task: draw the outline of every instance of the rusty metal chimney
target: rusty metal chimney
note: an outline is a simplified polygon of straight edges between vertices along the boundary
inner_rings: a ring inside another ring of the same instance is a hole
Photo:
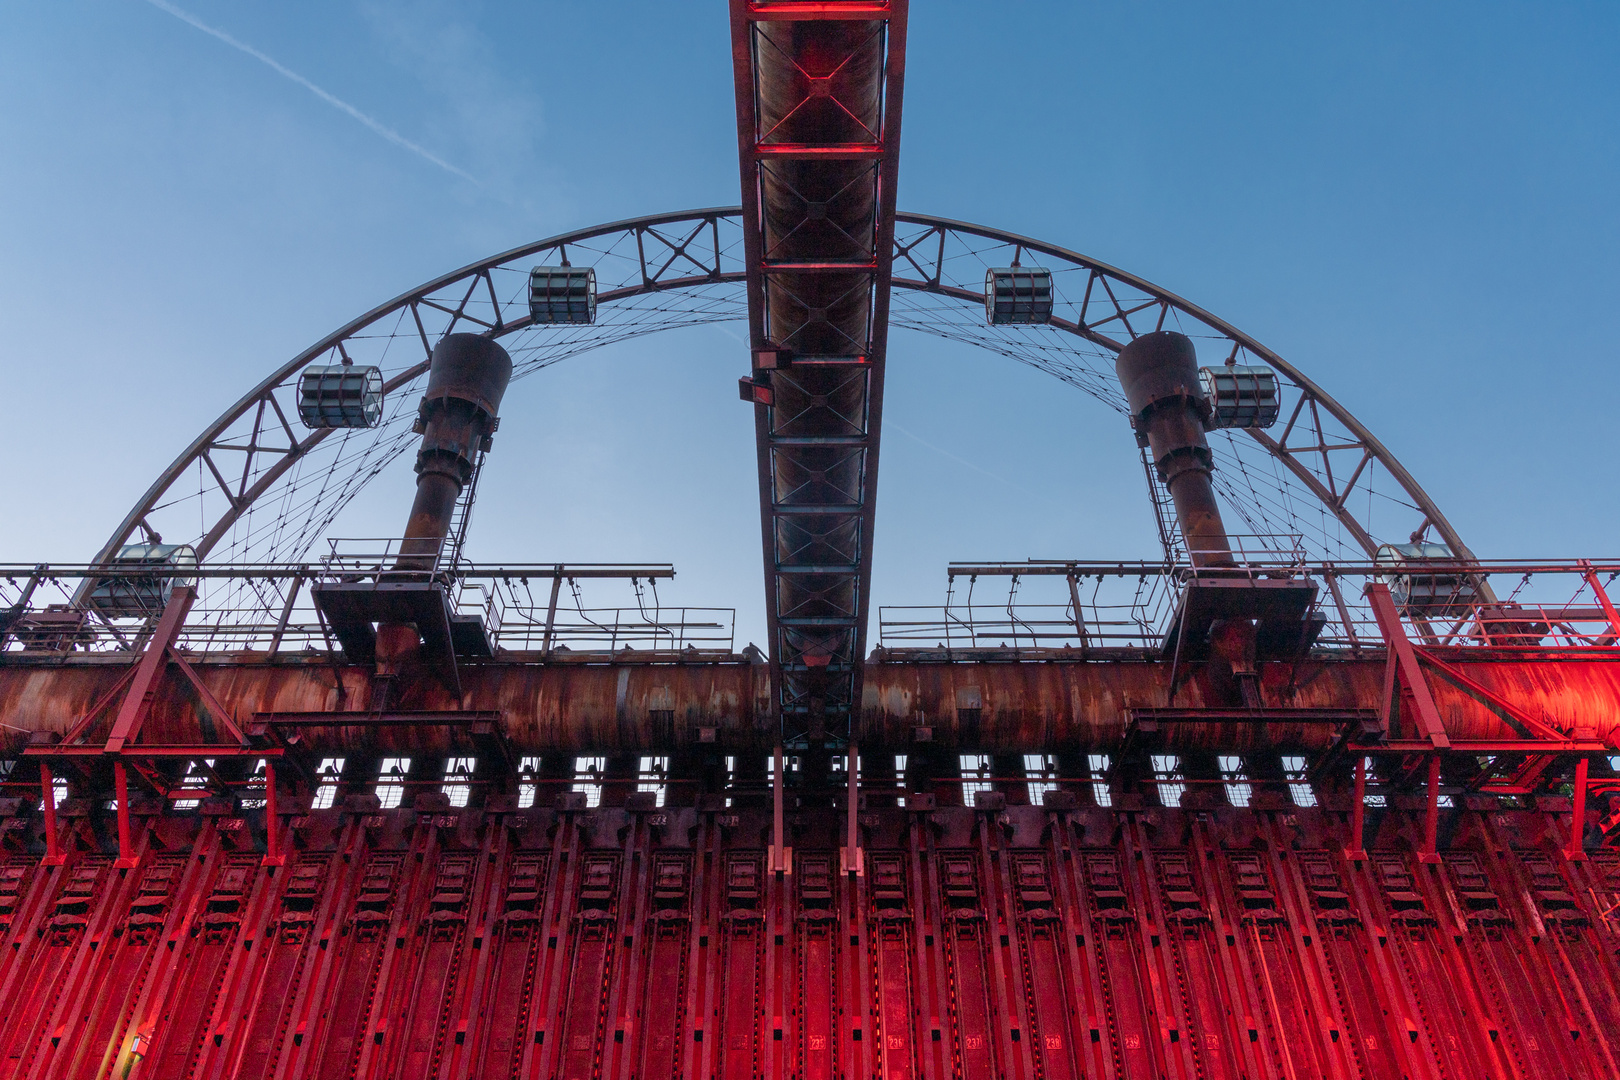
[[[1231,548],[1211,482],[1213,459],[1205,434],[1210,407],[1201,389],[1195,349],[1189,337],[1172,331],[1158,331],[1138,337],[1123,348],[1117,357],[1116,370],[1129,404],[1133,426],[1148,447],[1159,476],[1170,494],[1194,567],[1231,565]]]
[[[423,436],[416,460],[417,488],[394,570],[432,572],[452,526],[456,503],[472,474],[479,451],[487,451],[498,422],[498,409],[514,367],[508,353],[495,342],[474,333],[447,334],[432,351],[427,388],[421,402],[415,430]],[[391,624],[378,627],[377,656],[379,673],[397,673],[398,666],[419,644],[415,627]]]
[[[472,473],[478,451],[487,450],[498,423],[498,408],[511,377],[513,364],[507,352],[493,341],[474,333],[449,334],[433,349],[428,384],[421,403],[416,429],[424,436],[416,459],[417,490],[402,542],[398,569],[430,569],[451,527],[455,504]]]

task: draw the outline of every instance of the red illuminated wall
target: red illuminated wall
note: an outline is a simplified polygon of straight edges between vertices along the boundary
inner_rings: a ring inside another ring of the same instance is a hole
[[[1620,1026],[1613,927],[1603,915],[1620,896],[1620,853],[1569,863],[1556,853],[1569,817],[1556,799],[1539,810],[1445,810],[1440,864],[1417,861],[1421,814],[1375,812],[1369,820],[1368,862],[1346,861],[1343,808],[1244,810],[884,810],[864,813],[865,875],[841,875],[834,814],[796,826],[793,875],[767,874],[768,811],[378,811],[360,804],[293,818],[296,847],[284,868],[261,867],[252,820],[227,816],[137,818],[138,867],[120,871],[94,846],[108,826],[98,818],[65,816],[66,865],[47,869],[36,856],[10,853],[0,870],[1,989],[9,1009],[0,1040],[7,1075],[177,1077],[866,1077],[1592,1077],[1620,1075],[1611,1041]],[[15,847],[39,829],[37,814],[0,828]]]

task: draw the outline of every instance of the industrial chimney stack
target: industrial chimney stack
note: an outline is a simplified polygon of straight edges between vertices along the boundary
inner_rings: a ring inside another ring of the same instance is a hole
[[[498,410],[512,373],[512,358],[499,344],[477,334],[461,333],[446,335],[432,351],[428,382],[415,429],[423,435],[415,466],[419,480],[394,570],[431,572],[435,568],[451,528],[456,504],[472,474],[479,451],[487,451],[499,422]],[[377,659],[379,675],[398,675],[400,665],[418,649],[420,639],[416,628],[402,624],[385,624],[378,628]]]
[[[1115,368],[1128,401],[1133,425],[1140,438],[1145,437],[1160,478],[1170,493],[1193,566],[1197,567],[1232,565],[1231,548],[1211,482],[1213,460],[1205,430],[1211,407],[1202,390],[1194,345],[1186,335],[1170,331],[1158,331],[1138,337],[1121,349]]]

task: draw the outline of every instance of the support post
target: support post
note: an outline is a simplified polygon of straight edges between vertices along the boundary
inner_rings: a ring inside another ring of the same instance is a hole
[[[287,857],[280,850],[279,822],[275,762],[273,758],[266,758],[266,792],[265,813],[267,853],[260,864],[267,867],[285,866]]]
[[[1383,704],[1391,730],[1398,715],[1397,676],[1403,677],[1414,704],[1419,732],[1437,749],[1449,748],[1450,742],[1415,652],[1405,631],[1387,585],[1376,582],[1367,586],[1366,594],[1389,652],[1386,692],[1389,697]]]
[[[1361,644],[1354,627],[1354,623],[1340,589],[1335,571],[1330,568],[1322,574],[1335,604],[1343,627],[1350,644],[1352,652],[1358,656],[1361,652]]]
[[[1584,756],[1577,761],[1573,794],[1572,817],[1568,841],[1565,851],[1566,859],[1570,861],[1584,861],[1586,857],[1583,845],[1586,794],[1588,781],[1589,759]]]
[[[1426,864],[1433,864],[1441,861],[1437,851],[1438,803],[1440,775],[1440,754],[1430,754],[1428,760],[1427,804],[1425,818],[1423,850],[1419,854],[1419,862]]]
[[[862,853],[859,847],[858,817],[859,813],[858,794],[859,750],[852,740],[847,746],[846,771],[848,775],[847,818],[846,844],[844,851],[843,869],[846,873],[859,877],[864,875]]]
[[[28,578],[26,583],[14,605],[10,609],[14,614],[21,615],[27,612],[33,595],[48,568],[46,564],[38,564]],[[0,630],[0,650],[4,650],[7,634],[6,630]]]
[[[136,737],[155,696],[159,681],[169,661],[169,648],[174,645],[197,594],[195,587],[186,586],[174,588],[142,656],[137,663],[130,688],[116,715],[106,745],[107,752],[116,753]]]
[[[1364,846],[1364,826],[1366,799],[1366,767],[1367,759],[1364,754],[1358,754],[1355,763],[1354,803],[1352,810],[1352,835],[1350,847],[1344,850],[1344,856],[1347,860],[1364,861],[1368,858]]]
[[[305,580],[305,575],[302,567],[300,572],[294,579],[290,586],[280,615],[266,654],[273,657],[278,652],[298,597]]]
[[[1583,575],[1590,588],[1605,614],[1611,628],[1611,633],[1616,641],[1620,641],[1620,612],[1617,612],[1611,600],[1599,579],[1597,572],[1587,565]]]
[[[1079,638],[1082,657],[1088,655],[1090,650],[1090,641],[1083,613],[1078,587],[1078,579],[1076,574],[1070,573],[1067,579],[1074,616],[1075,627]]]
[[[555,569],[548,605],[542,645],[542,655],[549,657],[553,648],[555,620],[562,582],[562,568],[559,564]]]
[[[48,763],[41,759],[40,771],[47,854],[42,864],[46,866],[60,866],[66,861],[60,849],[57,821],[54,778]]]
[[[778,742],[773,751],[773,834],[770,858],[770,869],[777,874],[790,873],[789,863],[791,849],[785,845],[785,829],[784,754],[782,745]]]
[[[127,772],[125,764],[120,760],[114,764],[115,789],[119,855],[113,866],[120,869],[134,868],[139,863],[133,853],[131,838],[131,826]]]

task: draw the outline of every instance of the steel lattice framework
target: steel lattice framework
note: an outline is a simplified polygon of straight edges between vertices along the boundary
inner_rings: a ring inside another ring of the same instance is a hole
[[[1073,1078],[1620,1076],[1620,852],[1620,614],[1608,593],[1620,559],[1481,563],[1384,445],[1299,370],[1223,321],[1148,282],[1063,248],[973,225],[895,211],[909,0],[729,0],[743,206],[641,218],[569,233],[466,266],[367,313],[281,366],[196,439],[156,481],[90,565],[0,566],[0,991],[10,1004],[0,1054],[17,1077],[338,1076]],[[718,612],[660,605],[669,564],[472,564],[462,546],[507,377],[660,330],[745,320],[751,364],[739,387],[755,418],[770,663],[735,645]],[[890,326],[984,348],[1055,376],[1132,421],[1163,547],[1162,559],[952,564],[945,609],[879,614],[880,646],[866,657],[884,380]],[[370,480],[409,450],[419,431],[418,491],[404,537],[360,550],[325,534]],[[629,580],[635,608],[584,608],[580,579]],[[1015,605],[1021,578],[1067,584],[1067,604]],[[1451,549],[1393,566],[1381,544],[1431,536]],[[974,603],[980,579],[1011,581],[1005,604]],[[44,600],[82,580],[74,611]],[[1521,580],[1499,600],[1490,575]]]
[[[451,331],[473,331],[499,338],[515,358],[518,378],[600,347],[664,330],[747,319],[742,218],[736,207],[654,215],[571,232],[496,255],[429,282],[361,316],[273,370],[187,446],[126,514],[96,558],[104,562],[124,543],[155,533],[195,543],[202,558],[216,562],[300,562],[365,485],[411,446],[414,408],[433,343]],[[1113,373],[1113,357],[1122,343],[1157,327],[1174,328],[1193,337],[1207,361],[1266,362],[1281,375],[1284,419],[1274,431],[1211,432],[1217,458],[1216,479],[1232,512],[1256,535],[1296,534],[1313,562],[1363,561],[1382,543],[1428,530],[1465,558],[1472,553],[1420,485],[1368,429],[1294,365],[1231,325],[1155,284],[1063,247],[977,225],[900,212],[893,247],[893,326],[979,346],[1053,375],[1122,414],[1125,406]],[[382,422],[373,429],[305,431],[296,421],[295,386],[304,366],[347,359],[382,366],[388,392]],[[984,267],[1040,260],[1052,269],[1056,302],[1050,325],[986,326],[981,305]],[[532,264],[564,262],[595,267],[600,293],[595,325],[533,326],[527,313],[527,273]],[[218,584],[199,604],[277,610],[283,600],[274,582]],[[226,594],[251,588],[261,595]]]
[[[847,740],[859,704],[869,616],[882,410],[889,325],[908,3],[904,0],[838,5],[825,11],[732,0],[731,17],[752,376],[747,384],[755,409],[769,657],[785,742]]]

